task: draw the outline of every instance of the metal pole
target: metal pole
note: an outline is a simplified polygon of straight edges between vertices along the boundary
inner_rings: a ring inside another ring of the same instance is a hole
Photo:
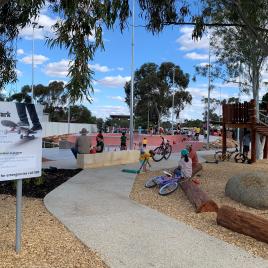
[[[131,85],[130,104],[130,149],[133,149],[134,140],[133,125],[133,110],[134,92],[134,25],[135,19],[134,21],[135,13],[135,0],[132,0],[132,5],[133,3],[132,10],[132,53],[131,72]]]
[[[20,252],[21,248],[21,217],[22,199],[22,179],[18,179],[17,181],[16,190],[16,252],[17,254]]]
[[[69,99],[68,108],[68,134],[70,134],[70,101]]]
[[[148,109],[147,122],[147,130],[149,130],[149,118],[150,114],[149,107],[149,101],[148,104]]]
[[[207,143],[206,148],[209,149],[209,142],[210,128],[209,124],[210,120],[210,114],[209,116],[210,108],[210,93],[211,87],[210,89],[211,85],[211,56],[210,41],[210,37],[209,39],[209,58],[208,75],[208,95],[207,112]]]
[[[34,103],[34,85],[33,87],[34,83],[34,34],[35,24],[33,24],[32,40],[32,84],[31,93],[32,95],[31,102]]]
[[[172,95],[173,93],[172,98],[172,135],[174,135],[174,100],[175,90],[174,86],[175,74],[175,66],[173,69],[173,75],[172,90]]]
[[[239,148],[241,154],[242,149],[240,145],[240,129],[238,126],[237,131],[237,141],[239,145]],[[241,75],[239,71],[239,86],[238,99],[238,103],[240,103],[240,92],[241,94],[240,90],[241,84],[240,75]],[[240,69],[241,67],[241,62],[240,64]],[[241,69],[240,70],[241,72]]]

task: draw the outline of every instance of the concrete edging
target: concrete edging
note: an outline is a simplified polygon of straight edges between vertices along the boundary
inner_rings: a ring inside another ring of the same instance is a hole
[[[134,163],[138,162],[140,152],[137,150],[127,150],[123,151],[116,151],[106,152],[94,154],[78,154],[77,159],[77,163],[78,167],[84,169],[91,168],[95,168],[107,166],[112,166],[126,164]]]

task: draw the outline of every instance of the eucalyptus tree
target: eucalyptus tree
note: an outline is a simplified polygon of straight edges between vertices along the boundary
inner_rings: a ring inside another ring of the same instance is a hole
[[[189,83],[189,74],[182,71],[180,67],[170,62],[164,62],[159,66],[154,63],[149,63],[143,64],[140,68],[135,71],[134,86],[134,105],[135,115],[143,118],[144,123],[147,120],[148,106],[150,107],[150,118],[160,126],[162,116],[169,116],[172,106],[173,91],[176,87],[177,91],[174,96],[174,106],[177,116],[183,110],[185,103],[191,103],[192,98],[189,92],[185,90]],[[127,82],[125,85],[126,101],[129,106],[130,101],[130,92],[131,82]]]

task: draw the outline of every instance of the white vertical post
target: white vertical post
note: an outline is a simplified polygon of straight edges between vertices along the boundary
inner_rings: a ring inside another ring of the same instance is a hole
[[[135,18],[134,20],[135,14],[135,0],[132,0],[132,5],[133,3],[132,10],[132,51],[131,70],[131,85],[130,104],[130,149],[133,149],[134,140],[133,119],[133,110],[134,92],[134,28]]]
[[[208,75],[208,95],[207,112],[207,143],[206,148],[209,149],[209,142],[210,128],[209,121],[210,123],[210,118],[209,114],[210,110],[210,99],[211,83],[211,52],[210,41],[210,37],[209,39],[209,58]]]
[[[33,23],[32,41],[32,80],[31,95],[32,95],[31,101],[34,105],[34,33],[35,25],[37,24]]]
[[[70,107],[71,109],[70,104],[70,99],[68,102],[68,134],[70,134]]]
[[[174,86],[175,74],[175,66],[173,69],[173,74],[172,89],[172,135],[174,135],[174,100],[175,90]]]
[[[149,101],[148,104],[148,108],[147,121],[147,130],[149,130],[149,122],[150,114],[149,105]]]
[[[16,248],[15,246],[17,255],[20,251],[21,247],[21,217],[22,199],[22,179],[18,179],[16,185]]]

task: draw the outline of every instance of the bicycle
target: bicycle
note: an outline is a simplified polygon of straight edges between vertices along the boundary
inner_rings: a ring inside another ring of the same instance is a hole
[[[170,144],[169,140],[165,140],[162,136],[162,142],[159,147],[157,147],[153,150],[154,154],[152,157],[155,162],[159,162],[160,161],[164,158],[167,160],[170,156],[172,152],[172,146]]]
[[[234,158],[236,163],[246,163],[244,162],[250,163],[250,159],[243,153],[238,152],[240,153],[236,154]]]
[[[227,150],[226,153],[223,154],[222,151],[216,151],[214,155],[215,162],[216,161],[225,161],[225,160],[229,161],[234,153],[235,155],[235,157],[240,154],[238,150],[238,146],[236,144],[235,149],[236,150],[230,151]]]
[[[178,187],[180,182],[186,181],[181,176],[173,177],[172,174],[169,173],[164,171],[164,174],[165,172],[166,176],[158,176],[151,178],[150,179],[146,181],[145,186],[147,188],[151,188],[156,186],[157,184],[160,188],[158,193],[163,196],[168,195],[174,192]]]

